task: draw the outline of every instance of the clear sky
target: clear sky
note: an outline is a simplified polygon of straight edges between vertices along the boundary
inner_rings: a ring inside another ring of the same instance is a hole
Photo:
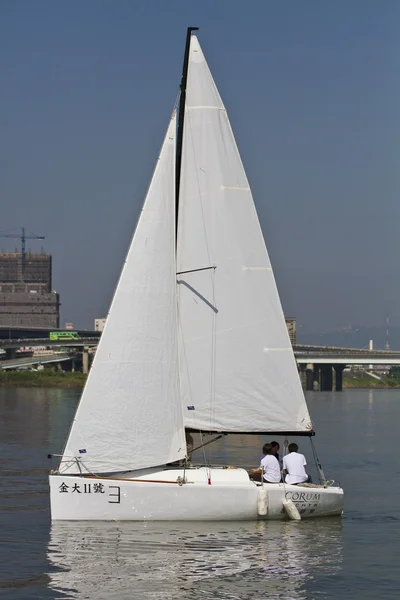
[[[0,166],[1,230],[22,226],[47,238],[44,242],[29,242],[32,251],[43,249],[53,254],[54,288],[61,293],[63,323],[72,320],[76,327],[93,327],[93,319],[106,313],[177,94],[187,25],[200,26],[199,38],[229,115],[252,189],[286,315],[295,316],[302,331],[318,332],[350,325],[382,324],[388,309],[392,324],[400,324],[400,204],[399,199],[400,3],[395,0],[257,0],[117,0],[54,1],[50,0],[1,0],[0,5]],[[13,250],[17,242],[0,239],[0,249]]]

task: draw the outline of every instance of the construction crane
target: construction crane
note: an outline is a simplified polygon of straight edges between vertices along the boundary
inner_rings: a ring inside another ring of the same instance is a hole
[[[6,238],[19,239],[21,240],[21,279],[23,283],[25,279],[25,265],[26,247],[25,243],[27,239],[41,239],[41,240],[45,239],[45,236],[41,236],[31,233],[26,234],[24,227],[21,227],[21,236],[17,233],[11,233],[7,230],[3,232],[0,232],[0,237]]]

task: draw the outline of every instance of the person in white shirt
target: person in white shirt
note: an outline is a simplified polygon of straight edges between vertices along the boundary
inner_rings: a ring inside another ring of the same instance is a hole
[[[265,482],[270,483],[281,483],[281,472],[279,462],[276,457],[273,453],[273,448],[271,444],[266,443],[263,447],[263,452],[264,456],[261,461],[261,467],[263,474],[263,478]]]
[[[285,455],[283,458],[283,469],[285,474],[286,472],[285,482],[289,484],[297,484],[311,481],[305,470],[306,462],[305,456],[297,452],[299,446],[295,443],[291,443],[288,447],[289,454]]]
[[[282,461],[280,456],[279,453],[280,446],[278,442],[274,441],[271,442],[272,449],[272,453],[277,459],[280,465],[281,468],[282,466]]]

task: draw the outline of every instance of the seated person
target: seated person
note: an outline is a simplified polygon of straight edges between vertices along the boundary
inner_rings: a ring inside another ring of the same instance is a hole
[[[281,459],[279,453],[280,446],[278,442],[274,441],[271,442],[272,449],[272,453],[277,459],[281,467]]]
[[[272,447],[272,453],[277,459],[281,464],[281,458],[279,454],[279,452],[280,446],[278,442],[274,441],[270,442],[270,444]],[[261,459],[265,457],[264,450],[263,450],[261,455]]]
[[[274,454],[272,445],[267,443],[263,447],[263,451],[264,457],[261,461],[261,467],[263,474],[263,478],[265,482],[270,483],[281,483],[281,473],[280,469],[279,462]]]
[[[307,474],[304,467],[307,465],[305,456],[297,452],[299,446],[295,443],[290,443],[288,447],[289,454],[285,455],[283,458],[283,463],[284,475],[286,472],[285,482],[289,484],[297,484],[311,481],[311,478]]]

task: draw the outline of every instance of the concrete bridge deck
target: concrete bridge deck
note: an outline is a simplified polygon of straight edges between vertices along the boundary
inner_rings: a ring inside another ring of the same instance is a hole
[[[293,349],[298,364],[332,364],[349,365],[358,364],[363,365],[368,364],[377,365],[381,364],[386,365],[400,365],[400,351],[382,350],[373,350],[352,348],[323,346],[295,345]]]
[[[306,390],[312,390],[316,388],[322,391],[332,391],[333,387],[333,379],[335,375],[335,387],[336,391],[341,391],[343,386],[343,372],[346,366],[357,365],[362,365],[369,366],[380,365],[390,368],[391,366],[400,365],[400,352],[387,350],[373,350],[365,349],[298,345],[294,347],[295,357],[300,369],[301,376],[305,378]]]
[[[6,358],[0,361],[0,368],[19,368],[40,363],[62,362],[74,358],[76,354],[75,349],[82,353],[84,373],[88,371],[89,365],[89,348],[95,350],[100,338],[100,332],[85,331],[79,330],[77,339],[63,340],[50,340],[48,330],[15,330],[10,331],[6,328],[0,328],[0,348],[6,351]],[[342,390],[343,371],[346,366],[357,365],[400,365],[400,351],[374,350],[354,348],[304,345],[296,344],[293,348],[295,357],[301,372],[305,376],[307,389],[312,390],[317,382],[320,390],[333,390],[333,376],[335,373],[336,390]],[[36,357],[17,358],[15,351],[19,348],[36,346],[65,348],[65,352],[61,355],[53,355],[41,360]],[[29,333],[28,337],[21,337],[25,333]]]
[[[91,337],[81,337],[77,339],[65,340],[51,340],[48,338],[30,338],[4,339],[0,339],[0,349],[7,349],[25,347],[35,347],[39,346],[50,347],[72,347],[97,346],[99,342],[99,337]]]
[[[0,370],[19,369],[26,367],[32,367],[41,364],[41,365],[55,363],[59,363],[72,360],[76,355],[68,353],[56,353],[58,354],[46,355],[42,355],[38,354],[34,356],[28,357],[0,360]]]

